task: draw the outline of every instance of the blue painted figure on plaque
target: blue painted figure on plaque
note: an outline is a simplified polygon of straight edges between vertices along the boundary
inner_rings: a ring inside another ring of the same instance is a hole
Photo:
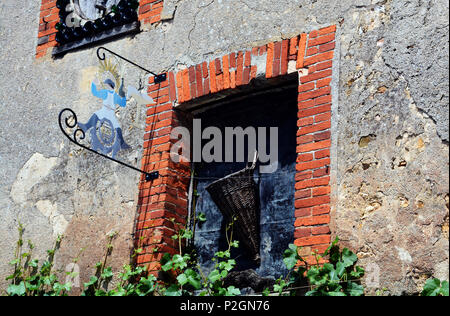
[[[139,93],[136,88],[129,86],[127,95],[125,96],[123,78],[121,79],[121,83],[118,89],[119,75],[116,69],[118,65],[112,65],[111,62],[106,61],[100,65],[100,76],[105,75],[111,78],[106,78],[101,85],[102,86],[99,90],[99,83],[92,82],[91,87],[91,91],[94,96],[103,100],[103,105],[101,109],[93,114],[86,124],[79,123],[78,125],[85,133],[90,130],[91,142],[91,148],[106,155],[110,154],[113,159],[120,150],[125,150],[131,148],[124,140],[121,126],[117,119],[115,112],[117,106],[122,107],[126,107],[127,101],[127,97],[134,97],[138,104],[148,104],[154,101],[149,96]]]

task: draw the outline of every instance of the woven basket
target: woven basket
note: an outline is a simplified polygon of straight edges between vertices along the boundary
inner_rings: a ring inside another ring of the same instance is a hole
[[[249,251],[253,260],[260,263],[260,211],[259,188],[253,178],[255,167],[255,163],[253,165],[223,178],[210,184],[206,189],[219,209],[226,219],[230,222],[235,218],[233,229],[237,234],[240,240]]]

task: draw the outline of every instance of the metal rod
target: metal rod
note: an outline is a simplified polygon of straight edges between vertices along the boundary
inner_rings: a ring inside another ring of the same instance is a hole
[[[78,122],[77,117],[74,111],[69,108],[65,108],[60,112],[59,117],[59,125],[61,130],[66,137],[73,143],[91,152],[101,156],[119,164],[139,172],[145,174],[146,181],[150,181],[159,178],[159,172],[155,172],[149,173],[127,164],[122,162],[103,154],[93,150],[90,148],[82,144],[78,141],[77,136],[82,141],[85,137],[85,132],[79,128],[75,130],[73,134],[73,138],[66,132],[62,124],[62,119],[64,112],[71,112],[71,117],[69,116],[64,119],[66,127],[72,129],[76,127]],[[69,122],[70,118],[73,118],[73,122]]]
[[[159,75],[151,71],[146,69],[141,66],[118,54],[104,47],[99,47],[97,50],[97,57],[101,60],[105,60],[106,56],[104,52],[103,52],[101,56],[99,51],[104,50],[115,56],[119,57],[120,59],[124,60],[129,63],[142,70],[155,76],[155,83],[159,83],[165,81],[167,77],[166,74],[159,74]]]

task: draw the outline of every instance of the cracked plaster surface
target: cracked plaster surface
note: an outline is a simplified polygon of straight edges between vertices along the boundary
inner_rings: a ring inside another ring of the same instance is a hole
[[[360,0],[352,1],[298,0],[290,1],[250,0],[165,0],[162,23],[143,27],[142,33],[107,43],[107,47],[156,72],[173,70],[211,60],[225,54],[293,36],[332,24],[338,24],[339,66],[333,78],[337,89],[335,141],[336,200],[333,207],[334,232],[342,237],[343,243],[356,251],[363,265],[378,264],[382,273],[380,287],[388,288],[390,294],[416,293],[430,274],[448,277],[448,197],[448,3],[441,1]],[[80,261],[83,277],[87,277],[94,264],[102,255],[107,233],[112,230],[121,231],[112,265],[117,268],[127,261],[136,210],[138,174],[79,150],[63,139],[56,122],[59,109],[71,106],[84,122],[100,105],[85,88],[89,83],[89,75],[97,64],[95,49],[86,49],[70,53],[59,59],[34,60],[39,14],[39,1],[17,5],[17,1],[5,0],[0,3],[0,73],[2,80],[0,91],[0,256],[7,259],[0,262],[0,279],[9,274],[8,262],[15,242],[17,221],[23,221],[27,228],[26,234],[38,245],[37,253],[43,256],[52,245],[56,231],[65,225],[54,225],[61,215],[68,223],[64,230],[67,236],[58,262],[63,268],[82,247],[89,246]],[[122,160],[139,166],[144,128],[145,108],[139,109],[131,103],[119,113],[122,124],[130,128],[123,134],[134,150],[121,153]],[[12,190],[25,164],[38,153],[44,157],[56,157],[51,170],[24,191]],[[144,75],[127,66],[124,70],[127,83],[136,85]],[[29,203],[20,203],[25,197]]]

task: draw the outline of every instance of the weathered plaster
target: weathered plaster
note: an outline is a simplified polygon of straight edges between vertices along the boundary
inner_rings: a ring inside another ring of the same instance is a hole
[[[338,81],[334,80],[333,140],[335,148],[332,170],[335,175],[334,233],[340,236],[344,244],[357,252],[363,267],[375,262],[381,268],[380,288],[388,288],[388,294],[417,293],[427,276],[434,275],[448,278],[448,33],[448,2],[435,0],[345,0],[339,1],[317,0],[274,1],[222,0],[181,0],[167,2],[163,23],[143,27],[143,32],[104,45],[156,72],[194,65],[236,51],[333,24],[338,24],[339,62]],[[13,253],[18,219],[26,225],[26,237],[35,240],[38,255],[44,257],[45,250],[52,247],[55,232],[62,232],[66,220],[65,239],[58,261],[61,267],[67,265],[83,246],[87,248],[80,263],[82,277],[87,277],[93,270],[93,264],[102,257],[107,235],[112,229],[120,231],[112,261],[115,268],[127,262],[136,211],[138,174],[80,150],[63,138],[56,123],[59,109],[71,106],[84,122],[100,105],[87,88],[93,69],[97,64],[95,49],[82,49],[55,60],[48,57],[35,60],[40,2],[5,0],[0,2],[0,164],[0,288],[6,284],[2,279],[11,272],[7,264]],[[145,122],[145,108],[137,109],[132,102],[119,113],[123,126],[133,126],[123,134],[133,150],[121,153],[120,158],[129,163],[139,165]],[[138,86],[140,73],[135,68],[125,68],[126,83]],[[29,173],[21,180],[25,164],[41,156],[28,170],[39,167],[36,175]],[[411,260],[401,261],[397,247],[410,254]],[[360,148],[360,140],[369,136],[370,142]]]

